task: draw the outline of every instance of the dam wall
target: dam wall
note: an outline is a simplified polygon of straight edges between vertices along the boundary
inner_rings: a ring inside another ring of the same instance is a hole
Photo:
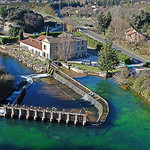
[[[81,95],[83,100],[86,101],[87,101],[94,105],[98,112],[98,118],[96,118],[98,123],[103,123],[106,119],[108,115],[109,111],[109,106],[106,100],[104,99],[100,96],[95,93],[80,83],[57,68],[59,68],[59,67],[53,63],[51,63],[50,67],[52,71],[54,68],[53,75],[52,73],[53,78],[66,85],[74,91],[80,95]]]

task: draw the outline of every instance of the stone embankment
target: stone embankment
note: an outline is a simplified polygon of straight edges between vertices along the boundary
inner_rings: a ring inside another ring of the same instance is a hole
[[[15,47],[15,48],[8,46],[1,45],[0,48],[0,52],[4,53],[5,54],[9,55],[15,58],[18,62],[22,62],[24,64],[28,67],[33,69],[34,70],[38,73],[41,73],[45,71],[45,66],[47,65],[43,62],[41,62],[46,60],[43,58],[41,58],[32,54],[25,50],[20,48],[17,44]]]

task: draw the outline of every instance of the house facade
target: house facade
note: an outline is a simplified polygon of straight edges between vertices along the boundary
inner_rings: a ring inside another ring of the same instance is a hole
[[[134,43],[142,41],[146,39],[146,36],[142,34],[138,31],[135,29],[131,27],[132,28],[128,28],[125,33],[126,37],[126,40],[131,43]]]
[[[42,35],[39,37],[35,39],[30,38],[20,41],[20,47],[24,48],[24,49],[28,50],[32,53],[39,56],[49,59],[53,60],[54,59],[68,59],[82,57],[87,55],[87,40],[82,36],[74,36],[70,34],[66,33],[62,33],[61,35],[56,38],[51,37]]]

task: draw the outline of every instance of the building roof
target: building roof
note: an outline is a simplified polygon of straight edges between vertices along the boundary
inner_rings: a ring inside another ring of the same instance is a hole
[[[30,38],[20,41],[20,43],[23,43],[38,49],[41,50],[42,50],[42,42],[32,38]]]
[[[37,37],[36,40],[41,41],[47,38],[52,38],[52,36],[40,35],[42,36]]]
[[[131,35],[136,33],[137,32],[134,28],[130,27],[132,28],[128,28],[126,31],[126,35],[130,36]]]
[[[49,37],[43,40],[44,42],[53,43],[58,43],[63,41],[63,37],[64,39],[64,43],[66,41],[67,43],[67,39],[71,41],[69,42],[74,41],[79,41],[84,40],[82,41],[87,41],[87,39],[83,36],[75,36],[71,34],[67,33],[63,32],[65,33],[60,34],[57,38],[50,37],[49,39]]]

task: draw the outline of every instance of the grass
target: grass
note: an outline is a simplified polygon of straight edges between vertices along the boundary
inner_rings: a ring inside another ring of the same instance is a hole
[[[99,72],[104,72],[106,71],[102,71],[98,68],[100,67],[94,66],[90,66],[84,65],[77,63],[67,62],[73,66],[75,66],[82,70],[88,71]],[[115,73],[113,72],[118,72],[122,70],[122,68],[117,68],[115,69],[109,72]]]

